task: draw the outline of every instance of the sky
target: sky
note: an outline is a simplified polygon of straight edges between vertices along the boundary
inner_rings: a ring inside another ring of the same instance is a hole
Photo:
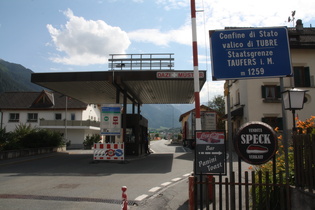
[[[108,71],[108,54],[170,53],[174,53],[175,70],[193,70],[192,53],[192,36],[190,0],[0,0],[0,58],[9,62],[20,64],[37,73],[42,72],[68,72],[91,71]],[[293,1],[283,0],[266,0],[262,1],[244,0],[195,0],[197,12],[196,20],[197,24],[197,34],[199,70],[207,70],[207,81],[200,93],[201,103],[205,103],[217,95],[223,95],[223,81],[212,81],[211,76],[210,48],[209,43],[209,30],[223,29],[230,26],[239,27],[253,27],[294,26],[297,19],[302,19],[305,28],[315,24],[315,5],[313,0],[297,0]],[[296,11],[295,16],[295,21],[288,22],[288,17],[292,15],[292,11]]]

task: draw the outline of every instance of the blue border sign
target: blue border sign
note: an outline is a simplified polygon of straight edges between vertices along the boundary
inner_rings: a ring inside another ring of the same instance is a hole
[[[287,27],[276,27],[274,28],[257,28],[229,30],[221,30],[209,31],[210,38],[210,42],[213,80],[245,79],[250,78],[284,77],[292,75],[292,71],[290,54]]]

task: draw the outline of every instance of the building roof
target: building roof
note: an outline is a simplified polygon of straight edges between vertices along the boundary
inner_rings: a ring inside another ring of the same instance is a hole
[[[31,80],[34,83],[51,90],[59,92],[89,104],[104,104],[123,103],[125,92],[127,96],[127,103],[130,104],[134,103],[139,104],[185,104],[194,102],[194,72],[185,70],[182,71],[174,70],[110,70],[109,71],[89,72],[70,72],[48,73],[33,73]],[[199,88],[201,90],[206,81],[206,71],[199,71]]]
[[[304,28],[303,25],[301,27],[289,28],[288,29],[288,33],[290,45],[291,50],[292,49],[315,49],[315,28]]]
[[[190,110],[186,112],[181,115],[180,114],[179,122],[181,122],[185,116],[189,115],[190,113],[195,111],[195,109],[191,109],[193,110]],[[204,105],[201,105],[200,108],[201,111],[207,111],[216,112],[216,111]]]
[[[59,93],[44,90],[41,92],[5,92],[0,94],[0,109],[2,110],[6,109],[15,110],[27,110],[31,109],[44,110],[52,110],[65,109],[67,106],[67,109],[86,109],[87,104],[75,99],[73,99]],[[66,97],[68,101],[66,102]]]

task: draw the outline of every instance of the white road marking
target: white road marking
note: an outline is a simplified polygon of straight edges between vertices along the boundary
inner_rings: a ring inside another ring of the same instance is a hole
[[[173,183],[174,182],[181,180],[181,178],[176,178],[172,179]]]
[[[172,183],[173,182],[166,182],[161,184],[162,186],[166,186]]]
[[[182,175],[186,177],[191,175],[191,173],[186,174]]]
[[[147,197],[149,196],[145,194],[144,194],[142,195],[141,195],[135,198],[135,201],[140,201],[146,198]]]
[[[154,187],[150,189],[149,192],[155,192],[159,190],[160,189],[162,188],[160,187]]]

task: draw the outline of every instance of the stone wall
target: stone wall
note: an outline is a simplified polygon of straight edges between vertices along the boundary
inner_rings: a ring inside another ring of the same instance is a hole
[[[15,150],[1,151],[0,154],[0,160],[17,158],[21,157],[32,156],[41,154],[45,154],[49,153],[66,151],[66,147],[47,147],[45,148],[35,148],[29,149]]]

